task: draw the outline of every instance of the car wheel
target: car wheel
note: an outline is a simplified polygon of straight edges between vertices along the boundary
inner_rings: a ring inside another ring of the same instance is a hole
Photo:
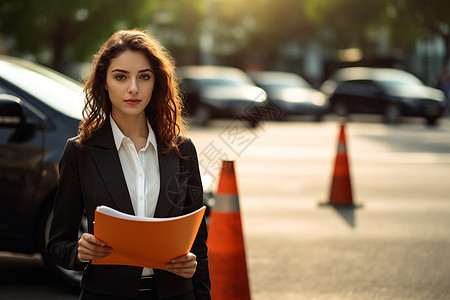
[[[336,115],[341,116],[347,116],[349,111],[347,105],[342,102],[337,102],[334,106],[334,111]]]
[[[437,116],[432,116],[434,117],[428,116],[430,117],[426,117],[427,123],[427,124],[431,126],[435,126],[437,123],[437,121],[439,117]]]
[[[399,106],[391,103],[386,106],[385,111],[384,118],[385,116],[385,122],[389,124],[397,124],[401,115],[401,110]]]
[[[210,121],[211,117],[211,112],[209,108],[207,106],[203,105],[198,105],[194,112],[194,116],[195,122],[202,126],[206,126],[209,121]]]
[[[279,104],[271,100],[269,100],[265,108],[265,114],[261,116],[261,120],[270,120],[281,121],[285,120],[288,114],[286,110]]]
[[[40,225],[39,234],[39,239],[40,251],[44,262],[46,266],[51,272],[54,275],[68,285],[73,288],[79,289],[82,275],[82,271],[67,270],[53,263],[50,258],[47,251],[46,246],[49,240],[49,235],[53,214],[52,209],[47,209],[42,217],[42,221]],[[81,236],[85,232],[87,232],[87,220],[84,216],[81,224],[79,236]]]
[[[256,119],[250,118],[248,120],[249,127],[252,128],[256,128],[258,125],[260,121]]]

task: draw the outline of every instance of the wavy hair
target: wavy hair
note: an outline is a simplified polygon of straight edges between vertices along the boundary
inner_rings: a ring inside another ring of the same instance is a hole
[[[114,33],[101,47],[93,59],[93,70],[88,76],[83,90],[86,100],[83,112],[83,118],[79,125],[78,132],[78,145],[82,147],[83,143],[91,137],[93,132],[103,126],[112,109],[111,101],[105,88],[107,72],[111,60],[127,50],[138,51],[142,52],[149,60],[155,75],[155,83],[151,100],[145,109],[146,116],[152,128],[168,148],[168,152],[174,150],[180,155],[178,147],[186,138],[186,124],[182,117],[183,104],[179,87],[179,81],[176,75],[174,60],[166,49],[153,37],[148,32],[138,29],[131,30],[120,30]]]

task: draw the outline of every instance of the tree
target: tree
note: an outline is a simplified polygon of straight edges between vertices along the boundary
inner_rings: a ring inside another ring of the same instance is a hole
[[[177,61],[177,64],[190,64],[199,61],[199,37],[202,31],[206,13],[205,4],[205,0],[201,1],[183,0],[160,0],[155,4],[152,22],[150,26],[151,33],[156,36],[161,43],[168,49]]]
[[[255,19],[257,22],[257,26],[251,41],[254,50],[262,52],[263,62],[273,63],[279,54],[279,48],[288,44],[292,43],[298,46],[306,44],[309,40],[317,38],[318,26],[307,17],[305,13],[305,0],[282,0],[278,1],[264,0],[255,9]]]
[[[367,32],[372,28],[388,26],[390,30],[392,44],[404,47],[412,47],[418,39],[428,38],[437,35],[443,38],[446,47],[443,65],[448,66],[450,62],[450,7],[447,0],[365,0],[336,0],[332,1],[322,0],[307,0],[306,5],[307,14],[313,21],[334,31],[336,37],[335,42],[337,47],[359,46],[367,53],[371,51],[372,46],[367,38]]]
[[[64,59],[81,60],[95,52],[99,45],[115,30],[123,26],[128,28],[148,24],[151,17],[152,7],[152,1],[131,0],[126,1],[110,0],[98,0],[94,1],[88,0],[66,1],[40,0],[1,0],[0,5],[0,33],[14,41],[14,46],[10,54],[17,55],[32,54],[39,60],[46,51],[51,51],[51,59],[50,66],[57,70],[64,71]]]
[[[419,38],[428,38],[436,35],[441,37],[444,41],[445,49],[443,64],[443,68],[450,68],[450,8],[448,0],[386,0],[386,11],[390,20],[393,41],[403,43],[409,43],[414,42]]]
[[[331,40],[333,47],[338,48],[361,47],[366,56],[371,57],[373,46],[367,36],[367,32],[373,28],[379,26],[379,17],[384,11],[384,7],[383,0],[369,0],[365,1],[359,0],[336,0],[332,1],[322,0],[307,0],[305,5],[306,15],[314,22],[326,29],[334,32],[334,39]]]
[[[240,66],[244,65],[248,62],[257,62],[264,68],[272,68],[282,55],[280,49],[290,43],[299,46],[316,35],[317,26],[306,18],[303,7],[305,0],[258,0],[252,1],[228,0],[228,1],[215,1],[215,17],[216,21],[215,36],[217,42],[216,49],[229,64]]]

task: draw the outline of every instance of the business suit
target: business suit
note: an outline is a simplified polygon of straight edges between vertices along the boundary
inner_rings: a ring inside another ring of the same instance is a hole
[[[83,290],[95,293],[133,297],[137,294],[142,268],[129,266],[79,264],[76,259],[77,252],[78,226],[84,212],[87,216],[89,224],[88,232],[92,234],[95,208],[100,205],[106,205],[126,213],[134,214],[133,209],[114,140],[109,119],[107,119],[102,127],[93,133],[92,137],[84,143],[84,149],[77,148],[75,139],[68,140],[60,164],[60,172],[61,176],[55,200],[54,213],[48,246],[49,255],[55,263],[67,269],[84,270],[81,286]],[[202,188],[195,148],[189,139],[180,146],[183,156],[189,156],[188,160],[180,159],[174,152],[164,153],[167,148],[157,136],[160,177],[160,191],[154,217],[168,217],[181,215],[195,210],[203,206]],[[154,269],[154,275],[160,299],[172,297],[192,291],[196,299],[210,299],[210,285],[206,241],[207,235],[206,226],[203,220],[191,251],[197,256],[198,268],[192,279],[187,279],[162,270]]]

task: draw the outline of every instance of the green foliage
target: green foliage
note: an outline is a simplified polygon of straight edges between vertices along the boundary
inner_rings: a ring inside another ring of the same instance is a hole
[[[281,47],[289,43],[302,44],[314,38],[317,34],[317,26],[313,23],[305,16],[304,7],[305,0],[259,0],[249,1],[230,0],[226,1],[216,1],[216,7],[217,22],[220,24],[216,30],[216,38],[222,41],[228,41],[229,44],[237,43],[239,47],[236,50],[238,54],[232,63],[237,64],[241,64],[245,63],[246,58],[259,61],[263,66],[273,64],[280,54],[279,51]]]
[[[429,0],[425,1],[419,0],[386,0],[386,5],[388,18],[388,22],[391,26],[391,40],[394,45],[405,48],[413,46],[415,41],[419,38],[424,39],[440,36],[443,40],[445,48],[443,63],[443,68],[447,68],[450,63],[450,8],[448,0]]]
[[[363,48],[371,46],[368,40],[368,31],[384,27],[389,28],[391,44],[395,47],[409,48],[415,45],[417,39],[424,39],[438,35],[443,38],[446,48],[444,63],[449,60],[450,52],[450,6],[447,0],[335,0],[331,1],[325,0],[306,0],[305,7],[306,15],[317,24],[331,29],[335,36],[335,47],[341,47],[358,46]]]
[[[166,47],[170,49],[180,47],[190,49],[198,47],[198,37],[202,30],[201,25],[202,24],[206,13],[203,1],[179,0],[161,0],[155,10],[156,17],[151,24],[155,31],[153,34],[163,42]]]
[[[272,62],[277,59],[280,47],[287,44],[305,45],[310,41],[319,39],[333,49],[356,47],[369,51],[373,46],[374,32],[383,28],[389,28],[392,46],[411,47],[417,39],[438,35],[443,37],[447,45],[447,58],[450,39],[450,7],[447,0],[276,0],[255,0],[251,1],[233,0],[120,0],[82,0],[70,1],[48,0],[1,0],[0,5],[0,35],[14,39],[13,55],[33,54],[39,59],[50,53],[52,57],[52,67],[61,69],[64,61],[87,61],[110,34],[116,30],[136,27],[147,28],[180,60],[189,61],[198,54],[201,34],[213,32],[216,55],[233,56],[235,63],[242,63],[250,54],[261,61]]]
[[[365,40],[366,32],[370,29],[378,25],[379,17],[384,11],[384,5],[383,0],[369,0],[365,1],[357,0],[336,0],[332,1],[322,0],[306,0],[305,8],[307,16],[319,25],[331,29],[335,34],[335,42],[337,47],[347,47],[364,44]]]
[[[128,28],[148,24],[151,17],[151,1],[131,0],[126,1],[110,0],[86,0],[68,1],[46,0],[1,0],[0,5],[0,32],[5,36],[14,38],[15,44],[11,54],[18,55],[29,53],[38,57],[50,49],[53,57],[52,66],[57,69],[62,69],[64,57],[73,60],[83,60],[90,56],[107,37],[115,30],[123,27]]]
[[[450,7],[447,0],[429,0],[425,1],[419,0],[386,0],[386,6],[388,18],[394,37],[393,41],[399,41],[403,44],[416,40],[418,37],[425,38],[435,35],[446,35],[450,34]]]
[[[416,41],[417,39],[431,33],[441,33],[445,27],[448,33],[450,21],[450,7],[447,0],[364,0],[306,0],[305,10],[308,17],[319,25],[331,28],[336,32],[339,39],[348,42],[348,36],[356,33],[362,37],[368,28],[376,26],[391,25],[391,31],[405,31],[404,40]]]

